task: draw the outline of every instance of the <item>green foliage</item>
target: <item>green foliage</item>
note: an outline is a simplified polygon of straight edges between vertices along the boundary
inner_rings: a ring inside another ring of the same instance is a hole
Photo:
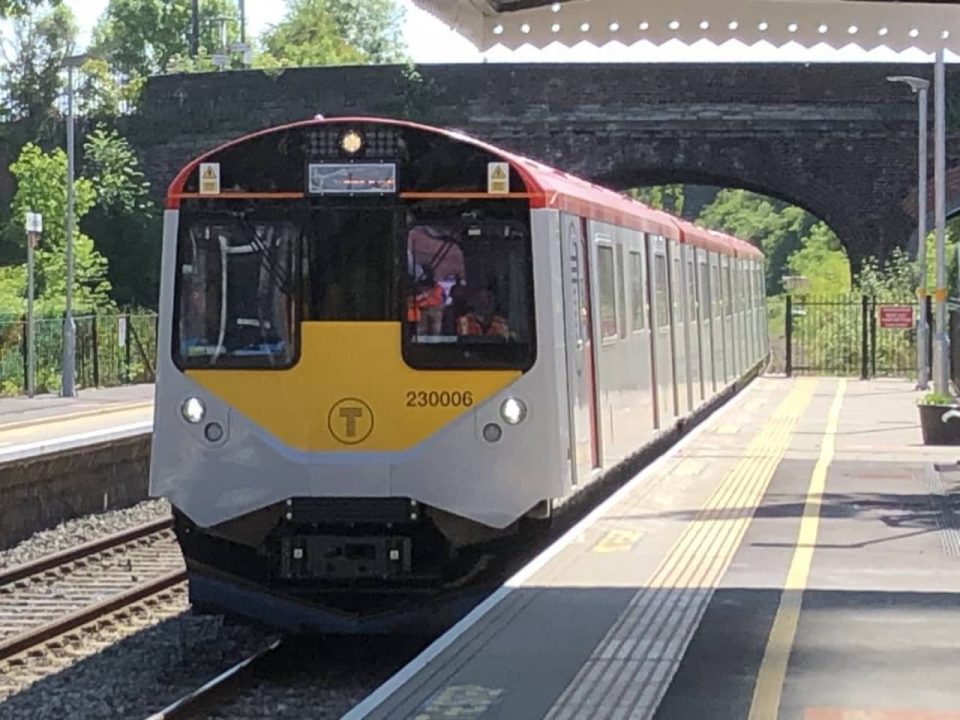
[[[94,30],[93,53],[109,60],[111,68],[126,74],[144,77],[166,70],[174,59],[188,57],[192,30],[192,13],[191,0],[111,0]],[[200,46],[209,54],[222,50],[226,39],[227,47],[238,38],[237,7],[234,0],[203,0],[200,4]],[[231,19],[222,26],[218,18],[222,17]]]
[[[283,20],[264,34],[261,40],[267,57],[258,58],[258,65],[274,63],[284,66],[312,66],[362,63],[364,59],[362,52],[350,45],[348,41],[339,34],[336,21],[326,0],[289,0],[287,13]]]
[[[85,153],[89,176],[97,190],[99,201],[105,209],[126,212],[150,212],[151,206],[148,195],[149,185],[139,167],[139,163],[135,153],[127,141],[116,131],[100,126],[86,138]]]
[[[909,298],[914,292],[916,285],[917,269],[915,264],[901,248],[894,248],[889,257],[882,263],[875,257],[871,256],[864,261],[861,270],[856,279],[857,288],[861,293],[880,298],[892,297],[897,298]]]
[[[406,15],[401,5],[395,0],[326,0],[337,32],[348,44],[359,52],[367,63],[377,64],[404,63],[407,59],[402,30]]]
[[[684,204],[684,186],[679,184],[651,186],[626,191],[628,195],[650,207],[680,216],[683,212]]]
[[[45,4],[49,4],[55,7],[59,7],[62,0],[0,0],[0,18],[14,18],[26,15],[38,7]]]
[[[723,231],[753,243],[762,249],[766,258],[766,285],[768,293],[773,294],[782,290],[782,279],[786,272],[790,256],[802,247],[804,238],[810,233],[817,220],[803,209],[744,190],[721,190],[713,202],[701,212],[698,222],[706,227]]]
[[[55,102],[63,87],[60,75],[64,58],[72,53],[78,30],[73,14],[68,7],[62,5],[41,14],[19,17],[12,23],[12,38],[3,43],[2,79],[0,83],[7,102],[4,113],[8,118],[26,120],[30,137],[36,137],[52,115]]]
[[[255,67],[269,69],[280,66],[301,66],[401,62],[407,59],[402,39],[403,10],[395,0],[287,0],[287,14],[283,20],[264,34],[261,39],[263,51],[255,60]]]
[[[787,266],[792,274],[806,277],[809,282],[809,292],[813,294],[846,293],[850,291],[851,287],[849,262],[841,247],[838,239],[825,223],[819,222],[810,229],[809,235],[801,240],[801,247],[789,256]]]
[[[946,393],[934,392],[930,392],[923,396],[918,401],[918,405],[927,405],[950,406],[954,405],[954,398],[950,395]]]
[[[146,77],[135,72],[131,75],[120,77],[111,68],[106,60],[99,58],[90,58],[82,66],[81,81],[77,94],[79,114],[89,119],[109,120],[137,108],[146,84]]]
[[[33,144],[27,144],[10,169],[18,184],[12,207],[12,229],[23,228],[26,212],[40,212],[44,217],[44,230],[41,244],[35,254],[36,266],[35,271],[37,305],[38,312],[59,313],[64,307],[66,280],[66,237],[65,222],[67,203],[67,156],[60,148],[48,154]],[[106,277],[107,261],[95,248],[92,239],[80,232],[74,232],[74,295],[76,307],[98,308],[111,306],[109,282]],[[95,205],[97,195],[92,182],[85,178],[78,178],[75,183],[75,224]],[[19,233],[22,243],[25,239],[21,229]]]

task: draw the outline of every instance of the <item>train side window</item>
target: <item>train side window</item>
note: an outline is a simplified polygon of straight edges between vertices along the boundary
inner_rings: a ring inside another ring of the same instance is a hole
[[[635,251],[630,251],[629,265],[631,292],[631,327],[634,332],[643,330],[645,325],[644,316],[643,276],[642,261],[642,257],[640,253]]]
[[[672,290],[671,297],[673,309],[673,315],[677,320],[678,324],[682,317],[680,304],[681,302],[681,266],[679,257],[673,257],[673,267]],[[676,251],[679,252],[679,246]]]
[[[243,368],[282,368],[291,366],[296,358],[295,331],[297,251],[300,235],[300,226],[292,222],[225,213],[207,217],[185,218],[178,249],[177,310],[174,324],[173,353],[175,364],[182,369]]]
[[[711,290],[713,306],[713,317],[719,319],[722,313],[724,292],[721,283],[720,268],[716,263],[711,266],[711,275],[712,281],[711,286]]]
[[[697,318],[697,305],[698,301],[697,294],[695,265],[693,259],[689,258],[687,261],[687,317],[690,322],[696,322]]]
[[[625,338],[627,334],[626,319],[627,312],[626,307],[625,272],[622,245],[618,244],[616,247],[616,270],[617,292],[617,321],[618,331],[621,338]]]
[[[603,340],[613,339],[618,336],[618,326],[617,322],[614,253],[612,246],[606,245],[597,245],[598,263],[598,275],[600,303],[601,335]]]
[[[670,323],[668,286],[666,257],[662,255],[655,255],[654,258],[655,273],[654,284],[656,300],[656,323],[658,328],[664,328],[669,327]]]
[[[728,264],[725,269],[724,278],[724,298],[726,299],[724,305],[725,314],[730,318],[733,314],[734,293],[733,284],[733,278],[730,265]]]
[[[700,305],[702,318],[707,320],[711,313],[709,306],[704,304],[707,297],[706,286],[708,270],[707,262],[704,258],[699,261],[699,271],[697,280],[698,284],[697,293],[698,291],[698,304]]]

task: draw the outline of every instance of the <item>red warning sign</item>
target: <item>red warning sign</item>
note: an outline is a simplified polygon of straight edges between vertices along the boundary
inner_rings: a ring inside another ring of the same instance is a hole
[[[909,329],[914,327],[913,307],[905,305],[883,305],[878,308],[879,316],[879,324],[881,328],[888,329]]]

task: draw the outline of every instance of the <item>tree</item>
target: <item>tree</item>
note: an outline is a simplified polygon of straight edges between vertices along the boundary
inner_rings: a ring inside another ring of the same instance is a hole
[[[42,213],[44,220],[44,230],[41,244],[36,253],[36,282],[39,312],[58,313],[64,309],[66,284],[65,233],[67,161],[66,153],[59,148],[47,154],[31,142],[25,146],[10,169],[17,182],[17,189],[12,205],[12,222],[17,229],[22,229],[26,213],[30,211]],[[76,307],[80,309],[110,307],[110,285],[107,279],[107,260],[95,249],[93,239],[78,231],[74,237],[75,282],[74,293]],[[95,205],[97,194],[91,181],[81,177],[75,181],[75,216],[79,221]],[[20,230],[21,245],[26,240]]]
[[[4,112],[9,119],[26,120],[30,129],[29,136],[34,138],[44,124],[51,116],[55,102],[64,87],[60,75],[65,57],[72,54],[78,30],[73,14],[67,6],[59,6],[37,17],[26,16],[15,19],[12,28],[12,40],[3,44],[3,75],[2,86],[8,105]]]
[[[802,242],[817,222],[816,218],[800,208],[743,190],[722,190],[713,202],[701,211],[699,222],[706,227],[723,231],[752,242],[763,250],[767,261],[766,284],[768,293],[777,294],[782,286],[782,278],[786,271],[789,257],[802,247]]]
[[[801,247],[790,255],[787,265],[792,274],[806,277],[809,281],[809,293],[815,294],[849,293],[851,286],[849,261],[836,236],[825,223],[819,222],[810,229],[810,234],[801,240]]]
[[[264,51],[257,59],[255,64],[260,67],[297,66],[400,62],[406,58],[402,38],[403,11],[394,0],[288,0],[286,15],[282,21],[265,33],[261,40]]]
[[[192,21],[192,0],[110,0],[94,31],[93,54],[107,59],[112,70],[126,75],[143,77],[165,71],[172,62],[189,56]],[[230,44],[238,38],[238,12],[235,0],[204,0],[200,4],[200,47],[210,54],[222,50],[224,43]]]
[[[653,208],[665,211],[679,216],[683,213],[685,194],[685,189],[683,185],[675,184],[673,185],[651,186],[627,191],[629,196]]]
[[[328,0],[328,5],[335,25],[340,36],[364,57],[365,62],[375,64],[403,63],[408,60],[403,39],[404,9],[394,0]]]
[[[12,18],[21,17],[27,15],[39,5],[43,4],[48,0],[0,0],[0,18]],[[49,4],[55,7],[61,5],[61,0],[49,0]]]
[[[149,188],[134,151],[126,140],[116,130],[108,130],[100,126],[88,137],[85,146],[84,174],[91,179],[98,190],[97,204],[82,221],[82,230],[97,239],[97,247],[109,260],[109,274],[113,300],[122,305],[156,306],[159,283],[160,245],[158,240],[162,232],[158,209],[149,196]]]

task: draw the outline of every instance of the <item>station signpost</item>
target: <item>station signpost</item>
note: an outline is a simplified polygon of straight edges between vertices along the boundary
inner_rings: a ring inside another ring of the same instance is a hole
[[[35,393],[35,335],[33,305],[34,301],[34,252],[42,231],[42,214],[29,212],[26,215],[25,227],[27,234],[27,272],[28,276],[26,326],[25,330],[27,354],[26,385],[27,395],[32,398]]]

